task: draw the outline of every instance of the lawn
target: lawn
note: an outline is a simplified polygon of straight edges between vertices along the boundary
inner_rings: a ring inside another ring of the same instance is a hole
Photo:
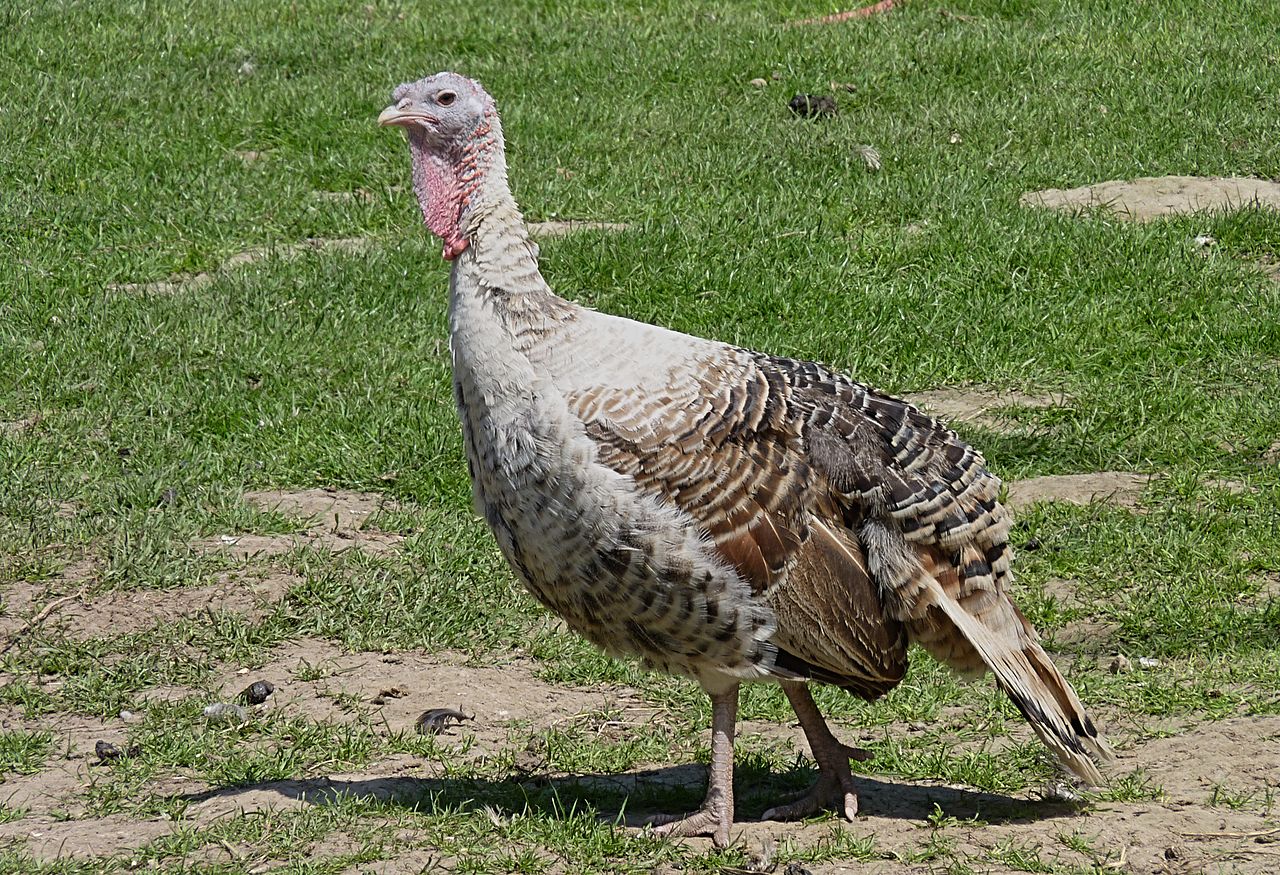
[[[1075,215],[1019,204],[1024,192],[1165,174],[1280,178],[1280,6],[1266,0],[918,0],[861,21],[791,28],[788,22],[850,8],[828,2],[553,2],[14,2],[0,9],[0,853],[0,872],[578,873],[583,872],[1272,872],[1280,862],[1280,605],[1280,211],[1258,207],[1133,223],[1103,209]],[[872,706],[827,689],[818,696],[841,738],[872,750],[858,822],[753,823],[782,794],[806,787],[814,768],[781,693],[761,685],[742,697],[737,844],[725,851],[627,828],[651,812],[697,805],[703,790],[710,709],[697,686],[607,659],[569,633],[519,588],[472,507],[451,392],[445,319],[447,268],[413,201],[404,139],[373,124],[397,82],[450,68],[482,80],[502,110],[513,189],[530,221],[585,219],[627,226],[540,238],[542,271],[559,294],[596,308],[775,353],[823,361],[886,391],[954,406],[955,426],[1008,482],[1097,471],[1139,475],[1090,502],[1018,502],[1016,597],[1120,754],[1106,789],[1082,794],[1063,787],[1028,727],[990,683],[962,684],[920,652],[902,686]],[[276,691],[243,720],[211,721],[202,711],[264,678]],[[793,93],[833,94],[837,115],[800,120],[786,106]],[[418,713],[444,706],[474,717],[433,735],[416,729]]]

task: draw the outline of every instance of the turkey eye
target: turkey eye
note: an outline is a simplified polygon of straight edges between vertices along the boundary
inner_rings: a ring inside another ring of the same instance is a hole
[[[439,94],[437,98],[437,103],[442,106],[449,106],[455,101],[456,95],[452,92],[448,92],[446,91]]]

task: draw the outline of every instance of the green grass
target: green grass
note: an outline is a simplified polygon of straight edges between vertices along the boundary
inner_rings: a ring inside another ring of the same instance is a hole
[[[782,22],[840,8],[832,3],[475,2],[117,3],[67,1],[0,9],[0,192],[0,423],[0,568],[0,591],[31,585],[44,603],[76,589],[59,574],[84,559],[95,569],[83,595],[208,585],[237,563],[192,550],[192,540],[232,532],[291,531],[288,518],[245,509],[244,489],[328,485],[381,493],[402,503],[376,523],[406,537],[398,552],[376,556],[301,548],[257,564],[297,575],[286,597],[260,620],[226,613],[171,622],[151,631],[68,636],[48,622],[1,657],[0,703],[30,719],[69,713],[110,719],[161,683],[193,690],[128,731],[144,752],[93,772],[90,810],[183,817],[186,804],[150,793],[147,782],[181,772],[218,785],[306,777],[404,752],[440,763],[461,789],[410,804],[363,802],[183,831],[136,853],[168,872],[210,842],[304,841],[343,831],[356,851],[291,864],[309,874],[396,854],[401,828],[470,871],[620,871],[743,865],[742,852],[702,854],[609,826],[620,806],[696,803],[699,787],[627,795],[559,784],[532,791],[510,780],[509,760],[478,761],[451,747],[381,729],[360,712],[343,726],[278,715],[214,732],[197,718],[219,668],[263,663],[272,648],[303,635],[331,639],[350,649],[450,651],[478,663],[525,653],[554,684],[628,684],[664,712],[651,734],[600,734],[598,717],[512,737],[512,752],[538,738],[558,771],[602,773],[703,759],[708,705],[695,686],[609,660],[555,627],[517,586],[473,513],[449,384],[443,265],[410,197],[404,143],[373,124],[394,83],[448,67],[480,78],[502,108],[514,189],[528,216],[625,220],[633,230],[543,241],[543,272],[563,295],[601,309],[777,353],[823,360],[892,392],[971,382],[1066,394],[1066,406],[1016,412],[1013,433],[962,427],[1003,477],[1114,469],[1158,474],[1139,512],[1047,505],[1021,516],[1018,599],[1046,635],[1089,621],[1106,634],[1060,648],[1083,699],[1105,713],[1192,721],[1280,713],[1280,600],[1260,594],[1280,570],[1280,467],[1265,456],[1280,434],[1280,289],[1255,264],[1280,255],[1280,214],[1256,210],[1128,225],[1100,213],[1080,219],[1017,206],[1022,191],[1161,173],[1279,177],[1280,9],[1264,0],[1133,3],[1129,0],[919,0],[889,14],[836,27],[784,28]],[[893,779],[938,778],[1005,794],[1042,785],[1052,771],[1037,746],[1004,743],[1021,718],[987,685],[964,686],[919,654],[903,686],[870,707],[827,689],[818,698],[847,735],[877,752],[867,771]],[[110,288],[214,269],[237,251],[312,237],[370,237],[369,250],[264,260],[172,294]],[[810,774],[785,743],[747,737],[738,768],[778,789],[802,787]],[[1009,844],[967,864],[939,841],[918,853],[947,865],[1052,871],[1047,852]],[[54,736],[7,729],[0,737],[4,775],[40,769]],[[891,852],[843,834],[779,854],[779,861],[861,860]],[[834,119],[799,122],[784,107],[794,91],[829,92],[831,81],[853,83]],[[744,720],[787,721],[779,692],[753,687],[743,697]],[[1130,773],[1099,798],[1115,802],[1157,799],[1161,789]],[[40,864],[6,848],[0,871],[89,872],[99,863]],[[1271,798],[1223,785],[1211,804],[1271,812]],[[1110,675],[1106,655],[1159,658],[1160,668]],[[866,142],[881,151],[884,170],[869,173],[852,147]],[[1247,482],[1240,495],[1205,485],[1215,477]],[[1053,596],[1052,580],[1069,580],[1076,599]],[[1204,257],[1190,243],[1199,233],[1218,240]],[[370,196],[339,201],[316,194],[360,190]],[[467,798],[496,806],[497,826]]]

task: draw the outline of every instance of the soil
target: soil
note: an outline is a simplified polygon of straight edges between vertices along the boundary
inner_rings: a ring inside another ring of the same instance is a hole
[[[947,862],[915,863],[936,833],[951,843],[953,858],[974,863],[1005,847],[1031,847],[1043,861],[1091,870],[1141,873],[1274,872],[1280,859],[1276,815],[1267,802],[1280,784],[1280,716],[1181,724],[1103,711],[1099,716],[1120,753],[1111,775],[1133,776],[1162,791],[1155,801],[1097,803],[1083,808],[1032,793],[1005,796],[958,786],[880,777],[862,779],[860,815],[853,824],[738,823],[734,833],[751,851],[784,844],[813,845],[836,829],[873,837],[882,859],[863,864],[810,864],[812,874],[934,871]],[[563,687],[537,678],[537,663],[521,658],[479,666],[453,654],[347,652],[329,641],[301,639],[281,647],[260,667],[225,665],[207,690],[162,685],[139,696],[143,703],[186,699],[231,701],[254,680],[270,680],[276,687],[261,709],[334,722],[366,721],[388,733],[412,729],[424,709],[455,707],[474,719],[446,728],[439,741],[465,760],[491,761],[499,754],[514,756],[516,771],[499,781],[536,779],[589,796],[599,791],[602,816],[612,821],[616,791],[675,784],[702,786],[706,767],[687,762],[637,768],[620,775],[570,775],[553,771],[528,740],[549,728],[588,721],[621,738],[640,731],[663,714],[626,687]],[[401,754],[346,771],[239,786],[211,786],[193,774],[172,773],[153,779],[144,792],[188,802],[180,820],[125,815],[91,816],[91,787],[99,772],[93,746],[100,740],[122,745],[129,741],[131,715],[105,720],[64,714],[29,718],[13,707],[0,709],[0,730],[49,731],[53,736],[49,757],[37,773],[0,775],[0,802],[25,814],[0,826],[0,845],[18,843],[39,860],[127,855],[185,825],[204,825],[237,813],[333,804],[348,796],[374,797],[392,804],[414,804],[428,791],[449,788],[450,777],[440,762]],[[266,566],[228,576],[208,586],[95,594],[62,605],[44,620],[73,636],[88,636],[104,624],[130,631],[215,609],[260,615],[295,582]],[[201,548],[235,553],[245,539],[271,553],[306,543],[330,549],[393,549],[399,537],[376,530],[377,513],[387,507],[380,495],[313,489],[251,492],[244,497],[252,506],[297,520],[298,531],[284,535],[233,535],[203,543]],[[1136,504],[1149,478],[1125,471],[1015,481],[1008,490],[1014,508],[1043,500]],[[0,632],[35,615],[48,600],[93,581],[97,567],[88,559],[69,564],[60,577],[39,587],[20,583],[8,587]],[[934,399],[954,406],[952,416],[981,416],[1002,407],[1061,404],[1060,398],[965,390]],[[447,864],[411,833],[396,838],[399,856],[347,870],[394,875]],[[755,721],[742,725],[742,735],[805,749],[796,726]],[[254,852],[241,844],[202,847],[188,862],[238,865]],[[350,838],[338,833],[312,845],[311,859],[351,852]],[[1070,580],[1057,580],[1046,588],[1068,608],[1080,602]],[[1075,635],[1106,639],[1107,628],[1060,629],[1055,644]],[[1060,837],[1075,834],[1090,842],[1092,856],[1073,851]],[[1267,575],[1255,600],[1276,598],[1275,579]],[[955,820],[935,830],[928,825],[936,807]],[[836,725],[836,732],[855,744],[861,740]],[[633,826],[651,811],[626,814]],[[982,871],[1005,871],[995,864],[978,863]],[[1030,731],[1019,725],[1014,738],[1030,738]]]
[[[561,236],[582,231],[597,231],[620,232],[629,230],[631,226],[625,223],[572,219],[568,220],[535,222],[528,223],[528,230],[531,235],[537,237],[550,237]]]
[[[1216,177],[1164,176],[1102,182],[1071,189],[1048,189],[1024,194],[1019,201],[1024,206],[1039,206],[1073,212],[1104,207],[1123,219],[1142,222],[1167,216],[1207,211],[1224,211],[1252,207],[1280,208],[1280,182],[1246,177]]]
[[[226,612],[242,615],[254,620],[261,619],[299,578],[284,571],[227,573],[212,585],[161,590],[118,590],[87,598],[79,598],[60,606],[41,622],[41,628],[58,630],[75,640],[85,640],[108,631],[113,635],[145,631],[158,625],[207,613]],[[4,615],[0,617],[0,637],[7,637],[25,626],[28,620],[56,596],[47,585],[20,581],[9,586],[4,596]]]
[[[277,512],[298,519],[302,526],[299,531],[287,534],[265,535],[250,533],[225,534],[197,540],[191,546],[202,552],[218,553],[242,560],[288,552],[301,546],[319,547],[337,553],[354,547],[372,553],[384,553],[392,550],[403,541],[403,536],[379,531],[370,525],[369,519],[384,508],[390,509],[384,498],[376,494],[317,488],[305,490],[274,490],[245,493],[244,500],[261,510]]]
[[[1128,472],[1109,471],[1077,474],[1043,476],[1008,482],[1006,506],[1016,511],[1027,508],[1037,503],[1051,501],[1085,505],[1095,502],[1103,502],[1135,509],[1144,490],[1151,479],[1150,475]]]
[[[110,284],[106,287],[107,291],[125,293],[170,294],[197,289],[211,284],[218,274],[226,273],[271,258],[290,260],[312,252],[340,252],[348,254],[359,254],[372,248],[373,242],[370,238],[309,238],[299,243],[253,248],[232,255],[211,271],[192,274],[179,274],[160,281]]]
[[[861,781],[860,817],[851,825],[739,822],[734,833],[752,850],[789,840],[811,845],[834,828],[875,836],[877,850],[909,860],[932,836],[927,820],[936,806],[961,822],[976,815],[986,825],[957,823],[939,829],[960,855],[979,856],[1008,843],[1037,849],[1043,860],[1089,868],[1090,859],[1065,846],[1057,837],[1076,833],[1090,840],[1102,867],[1122,872],[1191,873],[1211,868],[1244,873],[1275,872],[1275,849],[1261,833],[1276,827],[1263,802],[1280,782],[1280,716],[1157,728],[1174,736],[1148,739],[1155,732],[1113,732],[1120,753],[1110,772],[1118,777],[1140,770],[1144,780],[1164,791],[1156,802],[1100,803],[1082,810],[1029,793],[1011,797],[929,782],[867,777]],[[475,717],[441,738],[465,757],[486,758],[522,742],[535,732],[597,714],[624,715],[619,732],[636,732],[657,713],[626,688],[565,688],[537,679],[534,664],[519,658],[498,666],[474,666],[446,656],[414,653],[349,653],[326,641],[300,640],[281,648],[269,663],[251,671],[228,665],[216,695],[229,699],[255,678],[271,679],[278,689],[263,707],[335,721],[366,719],[371,712],[392,731],[410,727],[426,707],[457,707]],[[0,718],[4,729],[43,727],[54,733],[53,753],[41,773],[9,777],[0,787],[0,800],[29,809],[26,817],[0,825],[0,841],[21,841],[38,860],[128,852],[172,831],[180,822],[124,816],[87,817],[83,798],[91,776],[94,741],[124,742],[126,723],[67,716],[29,720],[12,711]],[[177,774],[148,786],[148,791],[189,800],[183,820],[200,825],[241,812],[333,804],[349,794],[408,804],[449,781],[440,764],[402,755],[357,769],[308,778],[232,787],[212,787]],[[546,773],[542,779],[587,793],[674,783],[702,784],[706,768],[687,763],[594,777]],[[814,874],[920,871],[883,858],[868,864],[809,866]],[[401,872],[434,859],[429,850],[412,847],[371,871]],[[750,723],[743,732],[791,738],[797,748],[804,747],[796,727]],[[1217,787],[1249,801],[1237,808],[1211,805]],[[222,861],[232,852],[204,849]],[[325,841],[312,848],[318,854],[334,842]],[[635,812],[634,824],[649,812]]]
[[[1012,390],[1006,391],[980,386],[934,389],[908,395],[905,399],[947,423],[969,423],[993,431],[1004,433],[1014,430],[1010,418],[1001,415],[1001,411],[1012,408],[1042,409],[1065,406],[1070,402],[1066,395],[1058,394],[1042,394],[1034,395]]]

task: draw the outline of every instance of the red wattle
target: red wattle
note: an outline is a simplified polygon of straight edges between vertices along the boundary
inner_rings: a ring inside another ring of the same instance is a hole
[[[440,156],[423,149],[413,148],[413,185],[423,213],[425,223],[429,230],[444,241],[443,256],[446,260],[452,260],[467,248],[467,242],[459,233],[459,221],[462,208],[463,194],[456,165]]]

